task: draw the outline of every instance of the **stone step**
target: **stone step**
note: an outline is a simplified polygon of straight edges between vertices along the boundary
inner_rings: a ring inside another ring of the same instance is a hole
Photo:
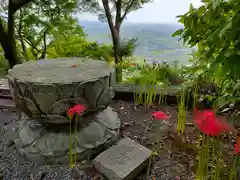
[[[3,78],[1,78],[0,81],[0,98],[11,98],[10,92],[7,79]]]
[[[133,92],[131,93],[138,92],[142,92],[140,93],[145,94],[149,93],[149,89],[151,89],[155,91],[157,95],[160,94],[162,94],[172,96],[176,96],[179,91],[184,87],[180,85],[170,86],[169,86],[165,88],[161,87],[157,85],[153,86],[154,85],[136,85],[130,84],[118,83],[120,84],[116,84],[114,88],[116,92]]]
[[[128,138],[125,138],[120,140],[117,144],[111,147],[97,156],[93,161],[95,168],[110,180],[134,180],[139,173],[148,165],[149,159],[151,157],[152,151]]]
[[[12,99],[0,98],[0,108],[1,110],[8,109],[13,110],[17,110],[17,109]]]

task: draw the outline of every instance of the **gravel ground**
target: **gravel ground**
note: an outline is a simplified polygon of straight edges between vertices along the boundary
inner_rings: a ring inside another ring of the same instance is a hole
[[[153,158],[150,168],[138,176],[136,180],[175,180],[178,176],[182,179],[194,179],[189,168],[192,168],[194,164],[194,154],[190,151],[184,154],[184,152],[174,151],[173,145],[175,141],[179,143],[180,142],[176,137],[171,129],[175,128],[177,116],[176,107],[171,106],[165,107],[157,107],[153,106],[148,108],[141,106],[136,106],[130,102],[116,101],[110,105],[118,112],[122,122],[122,136],[130,138],[158,153],[158,155]],[[14,143],[10,140],[11,134],[9,134],[12,128],[15,128],[17,123],[17,114],[10,112],[0,112],[0,180],[81,180],[102,180],[104,179],[92,166],[88,161],[82,163],[75,169],[71,170],[66,166],[39,166],[34,163],[26,161],[16,153]],[[151,112],[160,109],[170,115],[170,120],[164,123],[151,120]],[[178,158],[182,157],[183,162]]]

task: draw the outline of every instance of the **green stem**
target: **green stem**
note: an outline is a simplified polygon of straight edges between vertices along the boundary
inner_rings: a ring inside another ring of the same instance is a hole
[[[236,167],[238,160],[239,156],[238,158],[238,155],[235,155],[233,158],[233,164],[231,170],[230,168],[229,180],[236,180],[236,176],[237,174],[236,171],[237,173]]]
[[[198,89],[198,85],[196,85],[194,89],[194,93],[193,104],[193,110],[195,108],[197,97]]]
[[[203,135],[202,138],[202,145],[198,148],[200,148],[199,155],[198,167],[196,177],[197,175],[197,179],[202,180],[206,177],[207,177],[208,173],[208,168],[209,152],[209,137],[207,135]]]
[[[74,137],[74,147],[75,151],[74,158],[74,162],[75,166],[77,162],[77,139],[76,141],[77,137],[76,139],[77,135],[77,127],[79,118],[80,117],[76,116],[75,126]]]
[[[196,178],[201,180],[202,175],[203,171],[202,169],[203,159],[203,152],[204,146],[203,148],[204,144],[205,138],[203,134],[202,139],[201,136],[200,134],[200,140],[201,138],[202,140],[202,144],[200,144],[198,148],[199,148],[198,157],[198,165],[196,174]]]
[[[204,150],[204,176],[207,176],[208,174],[208,168],[209,154],[209,146],[210,142],[209,144],[210,139],[209,136],[205,135],[206,137],[206,143],[205,141],[206,144]]]
[[[72,126],[71,128],[72,122],[71,123],[72,119],[70,117],[70,122],[69,137],[69,159],[70,167],[71,169],[73,164],[72,155],[72,132],[71,130]]]
[[[215,152],[216,154],[215,149],[216,151],[215,143],[213,143],[212,152],[212,162],[215,163],[216,163],[216,159]],[[211,169],[211,180],[214,180],[215,175],[214,177],[215,171],[212,167]]]
[[[220,140],[218,136],[216,140],[215,139],[215,144],[217,145],[215,145],[217,153],[215,154],[217,154],[216,161],[216,167],[215,176],[215,180],[218,180],[219,179],[220,171],[221,166],[220,166],[222,162],[221,163],[222,157],[222,149],[220,145]]]

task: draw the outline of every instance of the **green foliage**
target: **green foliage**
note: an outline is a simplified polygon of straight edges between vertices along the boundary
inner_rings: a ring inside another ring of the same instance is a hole
[[[2,48],[0,46],[0,76],[5,76],[3,75],[7,74],[8,67],[8,63],[5,58],[4,56],[4,52]]]
[[[226,79],[226,80],[222,82],[221,90],[221,94],[220,94],[218,99],[217,100],[217,105],[220,107],[225,107],[229,105],[232,106],[236,106],[234,105],[240,102],[240,80],[236,80],[236,81],[232,79]]]
[[[134,49],[135,51],[137,39],[136,38],[132,38],[130,39],[123,39],[120,43],[120,49],[119,56],[122,57],[127,57],[132,56]]]
[[[220,95],[217,100],[218,105],[231,103],[232,102],[239,102],[239,94],[236,94],[234,90],[238,86],[238,82],[240,78],[240,39],[240,1],[216,1],[211,0],[207,1],[204,1],[204,5],[196,9],[190,6],[190,10],[186,14],[179,16],[179,22],[184,24],[184,29],[177,30],[172,36],[178,36],[179,34],[185,43],[192,47],[197,46],[198,50],[193,55],[192,66],[187,68],[186,72],[190,73],[193,80],[200,77],[198,76],[204,77],[210,82],[215,83],[220,89]]]
[[[225,109],[220,112],[225,112],[232,106],[239,104],[240,100],[240,52],[240,28],[240,1],[228,0],[230,1],[218,0],[204,0],[202,6],[196,9],[192,5],[186,14],[179,16],[179,22],[184,24],[184,28],[177,31],[172,36],[180,36],[185,43],[191,47],[197,46],[197,50],[193,55],[191,67],[184,68],[185,77],[188,77],[189,81],[188,87],[197,89],[198,92],[194,91],[194,94],[197,94],[198,100],[203,99],[206,108],[224,107]],[[222,161],[222,150],[219,145],[219,140],[215,139],[215,142],[212,142],[212,150],[209,149],[209,142],[204,140],[203,139],[198,158],[198,167],[196,175],[196,179],[205,179],[210,173],[211,179],[219,179]],[[230,172],[230,179],[235,179],[234,175]],[[209,157],[209,151],[213,151],[211,157]],[[210,158],[212,163],[209,173]],[[210,84],[210,88],[207,86]]]
[[[85,36],[83,31],[76,18],[73,18],[74,13],[79,11],[76,9],[77,5],[77,1],[75,0],[68,1],[62,0],[37,0],[29,3],[18,11],[16,12],[15,17],[15,30],[17,43],[21,44],[20,45],[20,56],[23,60],[40,59],[45,57],[46,50],[49,45],[56,35],[60,33],[63,35],[75,34],[76,37],[82,36],[81,37]],[[7,7],[0,9],[1,15],[6,16],[7,14]]]
[[[105,60],[110,61],[112,57],[112,47],[108,45],[100,45],[95,42],[87,42],[85,38],[81,37],[78,37],[74,35],[62,36],[64,35],[60,35],[53,40],[51,44],[47,50],[47,56],[51,58],[64,57],[82,57],[93,58],[99,60]]]
[[[171,85],[181,84],[181,79],[180,74],[181,74],[179,69],[174,67],[167,64],[159,64],[155,65],[149,64],[143,64],[145,65],[141,66],[133,72],[132,77],[128,77],[130,78],[127,80],[129,83],[138,84],[156,84],[160,85],[163,84],[168,85],[172,84]]]
[[[191,8],[191,11],[181,16],[179,22],[184,24],[185,28],[176,32],[175,31],[175,35],[181,35],[185,43],[189,44],[191,47],[198,45],[197,61],[203,62],[210,68],[206,69],[212,73],[218,72],[220,67],[223,65],[225,69],[221,69],[223,74],[229,74],[235,78],[240,78],[239,66],[240,68],[239,53],[239,47],[240,43],[239,38],[240,31],[239,27],[240,23],[240,16],[239,12],[240,8],[240,1],[220,1],[220,3],[216,3],[215,1],[207,1],[204,5],[197,9]]]

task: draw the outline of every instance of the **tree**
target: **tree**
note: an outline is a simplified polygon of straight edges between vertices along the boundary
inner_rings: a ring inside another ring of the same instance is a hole
[[[2,28],[0,28],[1,44],[5,53],[5,57],[8,61],[11,68],[16,64],[21,62],[21,56],[19,58],[19,54],[23,55],[22,59],[28,60],[29,59],[41,59],[45,57],[47,48],[51,43],[54,38],[53,37],[60,32],[63,34],[67,31],[71,31],[75,30],[76,35],[84,36],[82,29],[78,24],[77,20],[73,16],[74,11],[76,6],[76,0],[69,1],[61,0],[35,0],[30,3],[30,0],[22,6],[17,9],[13,6],[14,12],[13,14],[11,10],[12,6],[11,2],[7,5],[0,7],[1,15],[5,16],[0,19]],[[20,52],[16,50],[16,43],[20,45],[18,49]],[[9,41],[9,36],[13,40]],[[14,42],[9,44],[4,42]]]
[[[198,48],[196,53],[195,53],[192,61],[193,65],[190,71],[198,75],[197,79],[204,79],[203,81],[213,82],[219,86],[221,92],[217,100],[217,104],[221,106],[225,104],[235,104],[240,102],[240,52],[240,1],[231,0],[227,1],[204,0],[202,6],[198,8],[194,8],[191,4],[189,11],[186,14],[179,16],[179,22],[184,24],[184,28],[176,31],[172,36],[180,36],[186,44],[192,47],[197,46]]]
[[[108,23],[112,38],[113,47],[115,60],[115,64],[117,64],[122,61],[121,52],[121,48],[120,29],[123,21],[130,12],[137,10],[142,7],[143,4],[148,3],[151,1],[149,0],[101,0],[101,3],[97,3],[99,2],[95,0],[88,1],[90,0],[82,0],[80,4],[80,6],[88,11],[90,11],[98,15],[99,19],[102,21],[106,20]],[[121,81],[121,68],[117,67],[116,70],[117,77],[117,81]],[[130,40],[130,44],[134,41]]]
[[[76,1],[54,0],[46,1],[40,0],[36,0],[29,4],[19,11],[19,13],[17,14],[15,26],[17,39],[21,45],[22,49],[22,54],[24,55],[24,59],[29,59],[28,54],[32,55],[34,57],[31,59],[41,59],[45,58],[46,53],[47,49],[51,44],[55,36],[56,36],[60,33],[63,35],[68,35],[73,32],[77,36],[85,37],[85,35],[82,29],[75,18],[73,18],[73,10],[76,5]],[[31,52],[26,52],[27,49]],[[25,48],[28,47],[28,49]]]
[[[9,0],[8,8],[7,23],[7,31],[5,27],[4,28],[4,23],[2,19],[0,19],[0,42],[5,54],[5,57],[9,62],[10,67],[12,67],[16,64],[19,63],[19,58],[17,57],[17,53],[16,44],[14,36],[14,16],[17,11],[25,5],[31,2],[33,0]]]
[[[112,47],[111,45],[99,45],[98,43],[94,42],[89,42],[83,37],[78,36],[74,33],[69,32],[69,35],[66,36],[60,33],[57,35],[51,43],[47,50],[47,56],[51,58],[66,57],[82,57],[94,59],[101,60],[111,61],[113,56]]]
[[[178,21],[183,24],[184,24],[184,28],[176,31],[172,36],[180,36],[184,41],[184,42],[192,47],[197,46],[198,49],[195,55],[195,59],[194,63],[202,67],[205,66],[205,73],[209,71],[211,75],[216,75],[216,73],[222,73],[223,77],[226,75],[235,79],[240,79],[240,74],[239,70],[240,66],[240,53],[239,55],[240,47],[240,1],[226,1],[204,0],[204,5],[196,9],[191,5],[189,12],[183,15],[179,16],[180,20]]]

